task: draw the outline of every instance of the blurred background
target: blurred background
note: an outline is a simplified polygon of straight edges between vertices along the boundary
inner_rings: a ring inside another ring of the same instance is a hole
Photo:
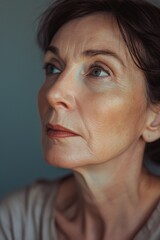
[[[38,90],[44,80],[42,67],[43,65],[43,56],[36,43],[36,30],[39,16],[42,12],[49,4],[49,0],[0,0],[0,197],[1,197],[32,182],[37,179],[44,178],[53,179],[69,173],[67,170],[60,169],[49,166],[44,162],[41,144],[41,134],[37,103],[37,96]],[[160,4],[160,0],[152,0],[152,2]]]
[[[10,192],[20,188],[40,178],[47,178],[52,179],[68,173],[67,171],[49,166],[44,162],[41,146],[41,130],[39,120],[37,104],[37,92],[44,80],[42,66],[43,68],[43,56],[36,43],[36,30],[39,16],[42,12],[49,4],[49,0],[0,0],[0,197],[1,197]]]

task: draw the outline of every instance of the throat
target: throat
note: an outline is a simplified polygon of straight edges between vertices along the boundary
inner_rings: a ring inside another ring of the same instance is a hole
[[[111,198],[110,203],[107,203],[97,202],[97,199],[93,198],[91,199],[89,194],[87,198],[84,198],[84,191],[82,195],[82,192],[74,178],[71,178],[61,183],[58,192],[56,202],[56,224],[58,231],[58,240],[65,239],[77,239],[77,236],[79,236],[78,240],[106,240],[110,239],[115,240],[121,240],[118,237],[122,229],[126,230],[127,220],[122,222],[122,215],[118,210],[123,208],[118,206]],[[128,239],[123,236],[122,240]],[[124,217],[124,213],[122,209],[123,218]],[[111,227],[114,226],[114,228]],[[72,237],[75,236],[75,238]]]
[[[78,175],[75,175],[61,182],[57,195],[56,204],[56,213],[55,217],[58,234],[58,240],[66,239],[89,240],[106,240],[110,239],[115,240],[125,240],[132,239],[140,229],[149,217],[156,205],[159,199],[158,188],[159,190],[160,183],[155,184],[153,180],[151,185],[148,180],[144,180],[139,185],[145,191],[130,191],[132,186],[128,187],[123,183],[111,188],[103,189],[103,191],[98,191],[95,186],[90,188],[86,181]],[[129,182],[129,177],[127,181]],[[134,190],[133,185],[132,188]]]

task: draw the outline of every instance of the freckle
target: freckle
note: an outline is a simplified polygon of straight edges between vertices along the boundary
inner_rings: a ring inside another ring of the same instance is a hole
[[[150,135],[148,135],[148,139],[150,139]]]

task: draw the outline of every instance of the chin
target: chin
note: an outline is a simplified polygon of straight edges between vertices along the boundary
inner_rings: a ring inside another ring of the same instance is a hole
[[[54,157],[52,154],[48,154],[48,153],[44,155],[46,162],[50,165],[56,167],[69,169],[73,169],[76,165],[74,162],[74,160],[71,160],[71,158],[64,155],[63,157],[63,154],[57,155],[54,154]]]
[[[65,168],[68,169],[73,170],[77,168],[86,166],[91,164],[91,156],[85,156],[84,152],[83,151],[81,155],[79,152],[75,151],[69,152],[71,151],[59,151],[51,150],[49,151],[45,151],[44,153],[44,157],[47,163],[50,165],[61,168]]]
[[[69,169],[73,170],[75,168],[81,167],[89,164],[93,163],[93,157],[89,151],[83,146],[85,145],[80,142],[72,139],[68,139],[64,141],[63,140],[55,141],[51,141],[47,139],[46,141],[46,138],[44,142],[43,140],[43,145],[44,157],[47,163],[50,165],[57,167]]]
[[[57,167],[71,169],[76,165],[76,155],[75,157],[73,153],[71,153],[67,152],[62,150],[63,149],[59,149],[55,148],[57,149],[44,149],[44,155],[45,159],[49,165],[51,165]]]

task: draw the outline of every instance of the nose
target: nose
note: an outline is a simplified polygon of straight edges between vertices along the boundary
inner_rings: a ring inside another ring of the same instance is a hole
[[[75,109],[76,105],[75,94],[76,92],[74,80],[72,76],[60,76],[55,82],[51,84],[47,90],[46,95],[47,100],[50,106],[51,107],[55,109],[61,108],[71,111]]]

